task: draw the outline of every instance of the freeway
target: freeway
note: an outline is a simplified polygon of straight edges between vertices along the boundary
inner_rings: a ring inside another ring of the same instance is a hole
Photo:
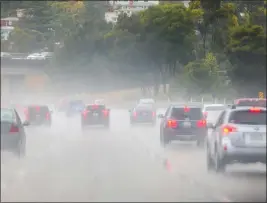
[[[159,142],[159,125],[155,126],[144,125],[131,127],[127,109],[112,109],[111,114],[111,129],[91,128],[85,133],[81,132],[78,118],[72,118],[68,119],[58,113],[54,114],[52,129],[28,127],[27,132],[27,156],[20,161],[8,153],[1,153],[1,201],[11,201],[15,202],[30,201],[41,201],[45,202],[54,201],[81,201],[85,202],[92,201],[171,201],[175,202],[188,201],[229,202],[244,201],[249,202],[253,201],[266,202],[266,170],[265,165],[256,164],[252,165],[238,165],[229,167],[225,174],[208,173],[205,164],[205,149],[197,148],[194,143],[174,143],[165,149],[161,148]]]

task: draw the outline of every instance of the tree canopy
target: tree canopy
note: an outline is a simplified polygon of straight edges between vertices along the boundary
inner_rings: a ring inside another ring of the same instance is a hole
[[[140,84],[150,84],[157,87],[161,84],[166,84],[175,79],[190,92],[194,91],[205,92],[216,91],[217,88],[225,86],[225,78],[219,76],[218,72],[225,72],[233,87],[239,90],[253,84],[257,90],[265,89],[266,79],[266,1],[242,1],[220,0],[209,1],[201,0],[191,0],[187,8],[182,2],[167,1],[161,4],[153,6],[143,11],[129,15],[125,13],[120,13],[116,24],[107,23],[103,18],[109,7],[106,1],[5,1],[1,2],[2,16],[14,15],[16,9],[25,9],[25,15],[21,19],[17,27],[11,34],[9,39],[14,45],[16,51],[29,51],[45,45],[55,51],[57,67],[64,69],[67,65],[78,72],[86,71],[92,74],[106,70],[110,73],[140,80]],[[60,42],[64,46],[54,50],[54,42]]]

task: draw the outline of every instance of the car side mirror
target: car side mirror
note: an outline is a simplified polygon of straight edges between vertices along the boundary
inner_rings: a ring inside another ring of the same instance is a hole
[[[25,126],[29,126],[30,125],[29,121],[24,121],[22,125]]]
[[[158,117],[159,118],[164,118],[164,115],[163,114],[159,114]]]
[[[213,123],[207,123],[207,128],[214,129],[215,127]]]

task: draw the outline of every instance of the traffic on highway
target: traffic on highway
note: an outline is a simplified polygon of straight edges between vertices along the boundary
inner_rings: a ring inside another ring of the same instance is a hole
[[[96,201],[117,202],[121,201],[160,202],[194,202],[266,202],[266,99],[248,98],[236,99],[231,105],[170,102],[162,106],[152,99],[141,99],[133,106],[119,108],[120,104],[114,106],[97,99],[89,103],[77,99],[61,102],[53,109],[47,104],[32,104],[16,106],[6,103],[1,105],[1,202],[23,202],[27,201],[44,202],[66,201],[71,202],[92,202]]]

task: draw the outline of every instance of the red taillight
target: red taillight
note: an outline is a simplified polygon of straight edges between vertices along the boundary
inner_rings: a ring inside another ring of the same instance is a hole
[[[87,110],[85,110],[82,112],[83,118],[86,118],[88,113],[90,112]]]
[[[250,110],[249,111],[253,113],[257,113],[261,112],[261,109],[257,108],[250,108]]]
[[[16,126],[12,124],[9,132],[12,133],[18,133],[19,132],[19,128]]]
[[[104,115],[104,116],[108,116],[109,114],[109,110],[106,110],[106,109],[102,111]]]
[[[137,117],[137,112],[135,110],[133,113],[134,118],[135,117]]]
[[[39,112],[40,111],[40,107],[38,106],[36,106],[36,111]]]
[[[197,122],[197,127],[206,127],[206,120],[200,120],[198,121]]]
[[[92,106],[93,109],[98,109],[98,104],[95,104],[93,105]]]
[[[184,108],[184,112],[189,112],[190,110],[190,108],[186,106]]]
[[[47,113],[46,115],[46,119],[49,120],[50,120],[50,113]]]
[[[226,125],[222,127],[222,132],[225,136],[226,135],[230,133],[238,131],[237,130],[237,128],[233,126],[229,125]]]
[[[156,115],[156,113],[154,112],[152,112],[152,116],[155,117]]]
[[[167,127],[171,128],[175,128],[178,127],[178,121],[174,120],[168,120],[167,123]]]

